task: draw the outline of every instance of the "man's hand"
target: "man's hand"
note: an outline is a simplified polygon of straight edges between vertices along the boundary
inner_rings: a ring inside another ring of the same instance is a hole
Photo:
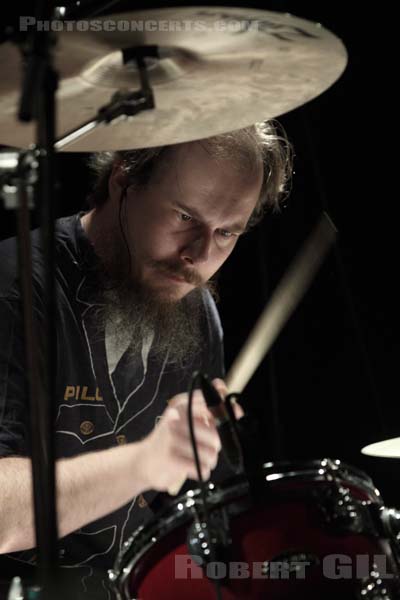
[[[161,491],[166,491],[175,488],[178,483],[182,484],[187,478],[197,480],[198,478],[189,431],[187,414],[188,404],[188,393],[183,393],[175,396],[171,399],[159,423],[150,435],[142,441],[142,467],[147,478],[149,488]],[[211,472],[216,466],[221,445],[212,416],[208,410],[203,396],[199,390],[195,390],[193,397],[193,415],[194,429],[203,479],[207,481]]]
[[[177,492],[187,478],[197,480],[198,478],[189,431],[187,415],[188,403],[188,393],[182,393],[173,397],[168,404],[159,424],[147,438],[142,441],[142,462],[143,472],[150,488],[160,491],[168,491],[172,494]],[[199,390],[195,390],[193,396],[193,410],[194,428],[203,479],[207,480],[216,465],[221,447],[219,436],[215,426],[213,417],[206,405],[203,395]],[[227,394],[227,390],[224,380],[216,378],[212,382],[223,399]],[[235,403],[233,407],[236,418],[241,418],[244,414],[240,405]]]
[[[223,399],[228,395],[228,390],[224,381],[219,378],[215,378],[212,383]],[[244,412],[240,404],[233,401],[232,406],[236,419],[239,419],[244,416]]]
[[[142,441],[114,447],[104,450],[88,452],[69,458],[58,459],[56,463],[58,516],[59,533],[62,537],[122,507],[139,494],[149,489],[176,493],[187,478],[198,479],[190,439],[187,416],[188,394],[184,393],[172,398],[158,426]],[[7,457],[0,460],[0,554],[35,547],[34,516],[32,506],[32,484],[30,459],[23,457]],[[200,391],[195,391],[193,406],[194,425],[203,478],[208,479],[211,471],[216,465],[221,445],[213,420]],[[222,397],[227,393],[223,380],[214,380],[214,384]],[[238,405],[235,409],[237,418],[243,413]]]

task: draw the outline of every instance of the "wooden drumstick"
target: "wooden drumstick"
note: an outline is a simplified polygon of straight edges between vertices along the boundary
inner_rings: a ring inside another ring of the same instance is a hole
[[[323,213],[317,225],[286,272],[275,290],[244,345],[231,367],[226,379],[226,383],[230,393],[241,393],[251,378],[278,335],[309,287],[313,278],[337,235],[337,230],[327,214]]]
[[[284,275],[233,364],[226,378],[226,382],[229,393],[241,393],[251,378],[282,329],[309,287],[320,265],[337,236],[337,230],[327,214],[323,213],[317,225]],[[167,489],[170,495],[176,495],[184,483],[185,479]]]

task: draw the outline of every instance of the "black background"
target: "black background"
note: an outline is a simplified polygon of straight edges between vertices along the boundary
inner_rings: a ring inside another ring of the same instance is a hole
[[[398,399],[398,369],[399,339],[397,289],[397,156],[396,142],[397,114],[394,99],[394,91],[397,69],[394,59],[396,32],[390,31],[391,13],[384,4],[370,12],[362,3],[352,7],[349,2],[229,2],[230,6],[248,6],[286,12],[321,23],[342,39],[350,56],[345,73],[329,90],[306,105],[279,118],[295,148],[295,171],[292,194],[282,214],[269,217],[256,229],[242,239],[222,272],[220,310],[225,332],[226,362],[228,368],[241,347],[274,287],[312,228],[322,209],[328,210],[339,231],[337,249],[329,256],[307,295],[282,332],[269,355],[245,391],[242,405],[258,415],[265,435],[263,451],[267,460],[335,457],[363,469],[373,478],[387,503],[400,506],[399,461],[363,457],[359,450],[368,443],[400,435],[400,411]],[[61,188],[58,215],[71,214],[81,208],[90,185],[84,155],[64,154],[58,158]],[[15,231],[13,215],[1,209],[2,238]],[[119,2],[112,11],[144,7],[143,3]],[[145,3],[150,8],[161,3]]]

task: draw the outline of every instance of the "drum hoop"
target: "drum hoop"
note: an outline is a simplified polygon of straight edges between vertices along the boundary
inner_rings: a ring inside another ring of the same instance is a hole
[[[116,560],[113,572],[114,586],[124,590],[128,594],[129,577],[132,571],[142,558],[155,544],[163,539],[172,531],[192,520],[197,508],[201,503],[200,489],[194,489],[175,499],[173,503],[165,508],[146,523],[135,530],[125,543]],[[383,502],[379,492],[375,487],[370,477],[360,470],[338,460],[326,459],[315,460],[290,462],[286,461],[264,463],[263,468],[266,473],[265,479],[273,488],[286,479],[291,481],[324,482],[337,482],[341,485],[351,484],[369,494],[371,503],[383,506]],[[210,486],[211,495],[208,501],[213,508],[227,504],[232,500],[238,501],[248,494],[248,484],[245,480],[222,487]],[[133,544],[141,540],[141,548],[137,549],[131,556]]]
[[[201,505],[200,489],[190,490],[169,505],[143,525],[139,526],[125,542],[121,551],[116,560],[113,573],[121,573],[125,571],[120,581],[115,581],[120,587],[127,583],[127,578],[136,564],[155,544],[163,539],[172,531],[188,522],[192,521],[198,506]],[[210,490],[213,495],[208,498],[209,503],[214,508],[233,500],[238,500],[248,494],[248,482],[242,481],[222,490],[212,485]],[[139,540],[142,534],[146,536],[142,547],[138,550],[126,562],[126,556],[130,554],[133,544]],[[176,511],[181,503],[182,509]]]
[[[337,479],[343,483],[349,483],[363,490],[369,494],[373,502],[383,506],[383,502],[379,491],[375,486],[371,478],[363,471],[340,461],[327,458],[322,459],[305,461],[292,461],[270,462],[264,464],[263,467],[266,474],[266,481],[271,483],[275,480],[280,480],[285,478],[296,479],[306,478],[310,481],[327,481]]]

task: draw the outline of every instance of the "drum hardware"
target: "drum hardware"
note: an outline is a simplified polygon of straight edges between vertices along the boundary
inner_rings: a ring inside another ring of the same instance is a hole
[[[400,511],[394,508],[390,508],[382,507],[380,514],[381,520],[388,536],[389,537],[394,538],[396,542],[400,544]]]
[[[31,427],[32,467],[35,525],[38,554],[40,592],[35,595],[46,600],[54,597],[56,590],[60,598],[68,597],[74,592],[59,583],[58,541],[55,499],[55,477],[52,405],[51,399],[55,394],[55,378],[52,359],[55,355],[55,319],[56,303],[55,286],[54,219],[54,207],[56,203],[55,158],[55,94],[59,79],[53,65],[54,41],[48,32],[40,35],[36,30],[30,37],[24,57],[26,61],[18,114],[19,119],[26,123],[37,120],[37,145],[31,150],[17,154],[9,153],[4,157],[9,166],[5,173],[1,172],[7,208],[18,209],[18,264],[22,295],[26,350]],[[101,108],[96,119],[88,122],[58,142],[59,148],[94,128],[101,122],[108,123],[127,114],[131,116],[142,110],[154,107],[152,92],[148,81],[144,59],[147,51],[154,53],[154,48],[138,50],[137,62],[141,88],[139,92],[116,92],[109,103]],[[40,210],[41,238],[45,276],[45,291],[44,362],[40,370],[35,345],[36,325],[33,304],[32,269],[30,245],[30,232],[28,211],[35,199]],[[46,2],[38,2],[37,14],[45,20],[52,20],[52,10]],[[127,62],[131,61],[134,51],[132,47],[126,58]]]
[[[243,450],[239,438],[235,415],[232,406],[232,399],[238,397],[235,395],[229,395],[223,400],[220,395],[211,383],[208,377],[201,373],[195,373],[193,377],[200,380],[200,386],[208,409],[213,417],[221,443],[222,451],[228,464],[234,473],[242,473],[243,469]]]
[[[214,554],[214,560],[225,563],[229,560],[232,541],[229,519],[224,507],[213,511],[210,517],[209,529],[205,522],[195,519],[193,523],[189,528],[187,534],[187,545],[189,552],[193,559],[199,566],[204,567],[212,561],[212,552],[210,547],[212,546]]]
[[[16,210],[20,202],[20,194],[24,193],[26,197],[27,208],[34,209],[34,189],[38,181],[39,153],[37,149],[32,149],[25,151],[0,151],[0,196],[4,202],[4,207],[8,210]]]
[[[398,597],[399,590],[398,586],[384,580],[379,573],[378,566],[374,562],[368,578],[364,578],[360,583],[357,592],[357,596],[358,600],[396,600]]]
[[[38,553],[38,582],[41,588],[40,596],[47,600],[55,593],[58,570],[58,540],[55,501],[55,479],[52,401],[55,391],[55,379],[53,375],[53,358],[55,354],[55,297],[54,286],[55,256],[51,242],[54,238],[54,220],[53,213],[55,202],[54,145],[55,94],[58,82],[57,75],[52,63],[54,39],[47,33],[40,35],[37,31],[30,34],[20,47],[12,49],[19,59],[24,56],[25,68],[22,75],[22,85],[17,85],[19,93],[14,99],[13,116],[16,105],[21,128],[26,127],[28,122],[35,121],[36,158],[31,154],[19,157],[9,175],[5,191],[11,204],[17,199],[14,208],[18,208],[18,266],[23,312],[27,374],[27,394],[30,412],[31,451],[35,530]],[[43,340],[44,364],[39,364],[35,342],[37,327],[33,304],[32,264],[30,242],[29,213],[29,199],[33,189],[41,219],[41,239],[45,279]],[[45,21],[51,17],[51,7],[45,2],[37,2],[36,15]],[[65,589],[61,589],[60,598],[65,598]],[[15,67],[14,78],[21,68]],[[11,127],[15,126],[12,118]],[[2,46],[11,46],[7,43]]]
[[[371,535],[377,535],[377,520],[373,518],[374,507],[378,506],[380,511],[381,506],[362,500],[357,500],[353,495],[349,487],[344,485],[338,478],[340,474],[340,462],[334,462],[329,459],[324,459],[326,479],[331,482],[331,485],[325,489],[319,491],[319,506],[325,522],[326,526],[330,528],[339,534],[348,533],[363,533]]]
[[[400,569],[400,511],[393,508],[382,507],[380,514],[381,521],[385,532],[387,536],[391,541],[391,546],[399,567]],[[373,457],[389,458],[392,459],[400,458],[400,437],[397,437],[370,444],[361,449],[362,454]]]
[[[88,19],[86,32],[77,29],[58,28],[55,66],[60,78],[57,96],[57,137],[62,138],[79,124],[90,122],[98,107],[106,105],[116,90],[139,88],[140,73],[122,60],[122,52],[134,46],[157,47],[159,56],[150,58],[148,73],[156,105],[154,110],[136,115],[135,124],[114,122],[112,137],[107,128],[97,126],[62,149],[68,151],[129,150],[142,147],[161,146],[205,138],[239,128],[279,116],[313,99],[332,85],[344,70],[347,60],[346,50],[340,39],[320,25],[288,14],[249,8],[224,8],[222,14],[218,7],[205,7],[188,6],[127,12]],[[0,49],[0,60],[3,68],[0,89],[1,102],[0,121],[1,143],[26,148],[36,139],[33,125],[15,122],[15,107],[18,103],[20,55],[11,43],[4,43]],[[164,27],[146,28],[147,22],[178,24],[166,31]],[[187,23],[201,23],[202,29],[186,27]],[[116,23],[114,28],[102,27],[103,21]],[[81,12],[90,12],[80,2]]]
[[[204,566],[210,562],[214,563],[225,554],[222,542],[224,538],[224,528],[220,529],[216,526],[215,515],[212,523],[207,496],[208,489],[202,474],[194,430],[193,411],[193,403],[194,391],[196,384],[200,386],[204,396],[206,404],[215,422],[223,451],[228,462],[234,470],[242,469],[243,463],[242,451],[235,425],[235,418],[232,407],[227,411],[224,401],[205,375],[196,370],[192,376],[189,388],[187,418],[191,443],[199,482],[201,499],[201,519],[197,518],[195,522],[195,529],[189,532],[190,549],[201,549],[201,555],[196,558]],[[218,579],[212,579],[216,600],[222,600],[221,583]],[[178,490],[181,486],[183,481],[176,486]],[[200,533],[194,536],[195,531]]]
[[[379,521],[382,526],[382,535],[385,535],[389,541],[393,555],[400,572],[400,511],[393,508],[382,507],[379,513]]]
[[[271,560],[263,562],[262,570],[262,574],[269,577],[274,578],[275,574],[273,571],[275,563],[279,565],[279,569],[283,569],[285,573],[298,575],[300,573],[304,573],[304,569],[315,566],[319,566],[321,562],[317,555],[305,552],[301,550],[289,550],[275,556]]]
[[[255,563],[260,571],[260,577],[242,579],[228,578],[222,580],[224,598],[268,598],[273,599],[306,597],[313,600],[323,598],[364,598],[373,582],[382,595],[385,588],[389,599],[395,600],[398,570],[389,541],[389,530],[385,533],[380,517],[382,502],[371,480],[360,471],[336,461],[324,459],[319,461],[267,464],[264,468],[264,493],[254,505],[249,496],[249,487],[244,477],[234,483],[217,487],[208,493],[211,518],[214,513],[226,517],[225,527],[229,529],[229,557],[231,561],[241,561],[250,566]],[[186,565],[189,554],[187,531],[198,518],[197,506],[202,507],[199,489],[174,499],[166,510],[132,536],[129,547],[123,549],[115,564],[112,580],[119,599],[162,597],[162,587],[156,583],[162,578],[168,577],[170,582],[170,597],[200,600],[213,597],[207,577],[200,575],[207,565],[198,566],[194,561],[190,568],[193,580],[184,571],[182,576],[176,575],[176,565],[181,557]],[[328,528],[320,518],[319,498],[323,495],[323,491],[332,487],[332,469],[332,465],[337,487],[341,486],[352,501],[346,503],[366,508],[377,507],[372,519],[366,518],[367,527],[343,532],[340,522],[332,522]],[[325,558],[346,555],[349,564],[355,565],[350,579],[324,576]],[[377,579],[369,581],[375,571],[379,572],[387,585],[379,589]],[[392,515],[396,526],[396,514],[385,511],[386,521],[390,523]],[[359,554],[365,559],[362,572],[358,567]],[[386,572],[377,558],[387,559]],[[380,600],[386,596],[375,596]]]
[[[327,527],[339,534],[348,533],[364,533],[372,535],[376,535],[376,528],[371,516],[368,503],[358,501],[352,496],[349,488],[334,484],[321,492],[318,497],[320,509],[325,523]]]
[[[123,120],[130,119],[141,111],[155,109],[154,94],[150,85],[145,58],[158,57],[158,47],[154,46],[138,46],[124,49],[122,52],[122,61],[124,65],[128,65],[136,61],[140,84],[140,89],[135,91],[123,90],[117,90],[112,96],[110,102],[103,106],[99,109],[95,118],[90,119],[77,128],[64,134],[64,136],[55,143],[56,150],[62,150],[68,145],[88,134],[96,128],[104,124],[114,124],[119,120]]]

